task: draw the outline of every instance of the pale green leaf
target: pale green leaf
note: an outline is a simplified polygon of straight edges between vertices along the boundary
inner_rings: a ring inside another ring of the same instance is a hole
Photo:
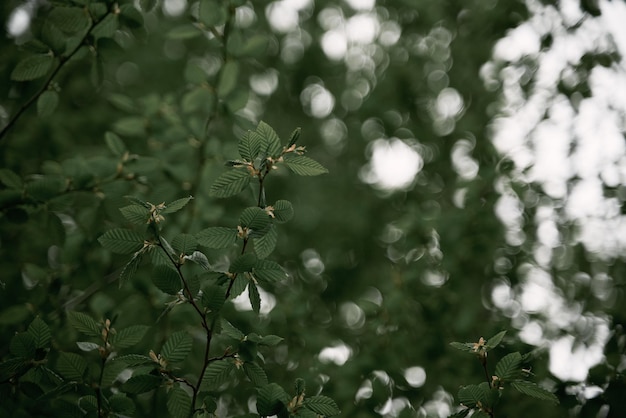
[[[227,12],[221,3],[216,0],[201,0],[199,7],[199,19],[202,23],[208,27],[214,27],[222,25],[225,23],[228,16]]]
[[[133,255],[131,259],[124,267],[120,273],[119,278],[119,287],[121,287],[125,282],[133,277],[137,270],[141,262],[144,251],[138,251]]]
[[[521,371],[522,355],[518,352],[514,352],[507,355],[500,359],[496,365],[495,374],[502,380],[508,381],[516,378],[520,376]]]
[[[219,79],[217,87],[217,91],[218,97],[222,98],[222,99],[229,95],[233,91],[237,85],[239,72],[239,63],[236,61],[227,61],[222,68],[219,74]]]
[[[306,176],[314,176],[323,174],[328,173],[328,170],[316,161],[310,158],[303,155],[294,155],[290,153],[284,156],[284,163],[290,170],[299,175]]]
[[[197,27],[191,24],[185,24],[175,27],[169,31],[166,35],[167,38],[175,40],[185,40],[194,38],[202,35],[202,31]]]
[[[340,414],[340,411],[338,406],[334,400],[326,396],[319,395],[306,398],[303,403],[304,407],[321,415],[328,417]]]
[[[533,397],[537,399],[549,401],[558,404],[559,402],[558,398],[551,392],[541,387],[534,383],[528,381],[520,380],[516,380],[511,382],[511,386],[520,392],[529,396]]]
[[[90,342],[84,342],[80,341],[75,343],[77,344],[77,345],[80,350],[86,352],[97,350],[100,348],[100,345],[96,343]]]
[[[192,196],[188,196],[188,197],[183,198],[175,200],[176,201],[171,202],[165,206],[165,209],[161,210],[161,213],[165,214],[174,213],[180,210],[186,206],[193,198]]]
[[[191,261],[200,266],[205,270],[209,271],[213,271],[213,269],[211,265],[208,260],[207,256],[203,253],[199,251],[193,251],[191,255],[187,255],[184,257],[186,261],[187,260]]]
[[[262,150],[267,156],[273,157],[277,157],[281,154],[282,150],[282,146],[279,138],[277,134],[272,127],[263,121],[262,121],[257,125],[256,131],[263,139],[263,144],[264,146]]]

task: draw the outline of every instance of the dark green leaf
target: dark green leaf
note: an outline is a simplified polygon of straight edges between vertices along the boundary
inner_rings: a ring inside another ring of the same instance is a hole
[[[257,256],[253,253],[246,253],[239,256],[231,263],[229,270],[230,273],[240,273],[252,271],[252,269],[257,263]]]
[[[532,382],[521,380],[516,380],[511,382],[511,386],[520,392],[527,395],[538,399],[552,402],[558,405],[559,401],[558,399],[554,394]]]
[[[54,24],[49,21],[45,21],[43,25],[41,33],[42,40],[57,56],[63,54],[66,48],[67,36],[58,28]],[[41,52],[47,52],[46,50]]]
[[[267,376],[265,372],[257,363],[251,362],[245,362],[243,366],[244,371],[246,375],[255,386],[259,387],[267,385],[268,381]]]
[[[260,310],[261,300],[260,295],[258,289],[256,285],[253,281],[249,281],[248,288],[249,298],[253,311],[257,314],[259,314]]]
[[[319,395],[321,396],[314,396],[306,398],[303,403],[304,407],[326,417],[340,414],[340,411],[335,401],[328,397]]]
[[[496,365],[495,374],[502,380],[508,381],[516,378],[520,377],[521,371],[522,356],[519,352],[515,352],[507,355],[502,358]]]
[[[108,231],[98,238],[98,240],[103,247],[115,253],[122,254],[131,254],[141,249],[145,243],[142,235],[136,232],[125,229],[117,228]]]
[[[297,143],[298,140],[301,134],[301,129],[302,128],[298,127],[291,133],[289,142],[287,146],[287,148],[289,148]]]
[[[235,327],[228,321],[227,320],[222,318],[221,322],[222,324],[222,332],[226,335],[236,340],[241,341],[245,336],[245,334],[241,331]]]
[[[126,146],[120,137],[113,132],[107,131],[105,134],[105,141],[108,147],[114,155],[120,157],[124,155],[127,151]]]
[[[188,92],[182,98],[181,104],[183,112],[188,113],[199,111],[205,114],[211,113],[214,110],[216,102],[216,98],[213,92],[208,89],[204,86],[199,86]]]
[[[220,175],[212,185],[209,191],[209,195],[212,197],[223,198],[229,197],[237,194],[247,187],[252,177],[248,171],[244,169],[232,169]]]
[[[467,352],[476,353],[475,347],[474,343],[451,342],[450,344],[452,347],[457,349],[461,351]]]
[[[190,414],[191,410],[191,399],[187,392],[181,388],[176,386],[169,390],[167,398],[167,408],[170,417],[177,418],[188,418]]]
[[[193,338],[185,331],[179,331],[172,334],[166,341],[161,350],[161,356],[168,360],[168,362],[179,362],[185,360],[191,351],[193,342]]]
[[[95,27],[91,32],[95,39],[104,38],[108,38],[113,36],[119,27],[119,18],[117,14],[109,14],[102,19]]]
[[[208,259],[205,254],[199,251],[192,251],[194,252],[190,255],[185,256],[185,259],[193,262],[199,265],[205,270],[209,271],[213,271]]]
[[[136,354],[126,354],[128,355],[119,356],[114,358],[113,362],[117,362],[122,363],[126,366],[135,366],[149,364],[153,363],[153,360],[148,356]]]
[[[47,324],[38,316],[31,322],[28,328],[27,332],[33,337],[36,348],[45,348],[49,345],[51,337],[51,333],[49,328]]]
[[[192,196],[187,196],[189,197],[179,199],[172,202],[166,205],[165,209],[161,210],[162,215],[163,214],[174,213],[180,210],[186,206],[193,198]]]
[[[236,368],[233,362],[227,359],[224,359],[211,362],[205,372],[202,383],[202,388],[206,390],[213,390],[217,389],[227,381],[230,378],[232,371]]]
[[[149,12],[156,6],[157,2],[157,0],[140,0],[140,5],[143,11],[145,12]]]
[[[243,293],[249,282],[249,280],[242,274],[238,274],[236,278],[235,277],[234,282],[231,288],[231,291],[229,295],[230,298],[234,298],[238,296]]]
[[[23,189],[23,183],[21,177],[14,172],[8,169],[4,168],[5,169],[0,169],[0,182],[9,188],[14,189]]]
[[[148,392],[160,386],[163,379],[159,376],[147,374],[143,374],[141,375],[132,376],[132,377],[122,384],[120,388],[123,392],[133,394],[139,394]]]
[[[323,174],[328,173],[328,170],[316,161],[306,156],[300,155],[287,154],[284,158],[284,163],[290,170],[299,175],[306,176],[314,176]]]
[[[483,386],[474,385],[470,385],[466,386],[460,388],[458,392],[458,398],[460,403],[470,408],[476,407],[478,403],[484,404],[487,398],[489,389],[488,385],[485,381],[484,384],[488,386],[485,389]]]
[[[53,114],[58,104],[59,100],[59,96],[57,92],[51,90],[47,90],[38,98],[37,103],[37,112],[39,117],[45,118]]]
[[[272,157],[278,157],[282,151],[282,147],[280,139],[272,127],[263,121],[261,121],[256,128],[256,132],[260,135],[263,140],[263,150],[266,155]]]
[[[132,325],[116,332],[116,333],[112,335],[111,344],[117,349],[127,348],[132,346],[138,343],[143,338],[146,333],[150,328],[149,326],[139,325]]]
[[[147,225],[149,220],[151,216],[150,210],[146,208],[136,205],[130,205],[120,208],[120,211],[124,217],[130,222],[135,225],[139,226],[143,225]]]
[[[59,175],[46,175],[44,176],[39,176],[27,184],[26,189],[29,195],[37,200],[44,201],[48,200],[57,196],[65,191],[67,187],[67,179]]]
[[[143,117],[135,116],[128,116],[120,119],[113,124],[113,130],[119,134],[127,136],[138,137],[145,135],[146,122]]]
[[[281,412],[290,401],[289,397],[282,387],[275,383],[271,383],[258,389],[257,404],[257,411],[262,416],[268,416],[275,415]]]
[[[92,395],[89,395],[79,398],[78,403],[81,409],[87,412],[91,412],[92,413],[97,411],[98,410],[98,406],[96,397]]]
[[[267,282],[272,283],[285,279],[287,276],[285,272],[280,265],[275,262],[270,260],[263,259],[257,261],[252,270],[253,275],[259,280]]]
[[[134,401],[122,394],[112,394],[108,399],[108,403],[111,411],[117,414],[128,416],[132,415],[135,410],[135,406]]]
[[[506,333],[506,331],[502,331],[487,340],[485,346],[487,350],[489,350],[497,347],[501,342]]]
[[[49,21],[62,31],[69,34],[73,34],[81,31],[87,28],[90,20],[89,16],[84,8],[70,7],[54,7],[51,11],[48,16]]]
[[[56,370],[65,378],[69,380],[74,380],[81,381],[87,366],[85,359],[79,355],[74,353],[60,352],[56,365]]]
[[[277,243],[278,235],[276,227],[274,224],[271,224],[269,228],[263,236],[257,238],[253,238],[254,247],[254,251],[258,258],[261,259],[265,258],[270,255],[275,248]]]
[[[237,84],[238,80],[239,70],[239,63],[236,61],[227,61],[223,66],[221,70],[219,75],[219,79],[217,87],[217,91],[218,97],[222,98],[222,99],[229,95],[235,88]]]
[[[261,345],[270,346],[275,346],[277,345],[284,340],[283,338],[275,335],[265,335],[267,336],[263,336],[259,341],[260,346]]]
[[[216,249],[221,249],[228,248],[235,244],[238,236],[236,229],[223,227],[210,227],[201,231],[196,234],[196,238],[199,244],[206,247]]]
[[[9,351],[15,356],[25,358],[30,358],[34,357],[36,349],[36,343],[34,337],[30,333],[22,332],[14,335],[11,339],[9,346]]]
[[[173,239],[172,243],[172,247],[180,254],[189,254],[196,250],[197,246],[197,241],[194,235],[188,234],[179,234]]]
[[[255,132],[247,131],[240,140],[238,144],[238,150],[240,155],[245,161],[252,162],[256,159],[261,150],[263,143],[262,137]]]
[[[14,376],[19,376],[29,370],[32,366],[32,362],[25,359],[26,358],[18,357],[16,358],[12,358],[4,362],[0,363],[0,380],[5,381]]]
[[[180,278],[177,272],[172,268],[166,265],[160,265],[153,268],[152,280],[156,287],[165,293],[172,295],[177,294],[181,290],[182,286]]]
[[[294,210],[292,205],[290,201],[284,200],[277,200],[273,206],[273,212],[276,222],[281,223],[287,222],[287,221],[291,220],[294,214]]]
[[[123,23],[129,27],[134,28],[138,28],[142,27],[144,23],[143,19],[143,15],[131,4],[125,4],[120,6],[120,19]]]
[[[225,289],[221,286],[211,284],[204,287],[203,289],[202,302],[203,306],[213,312],[219,312],[221,309],[225,301]]]
[[[77,330],[81,332],[86,335],[94,337],[101,337],[102,330],[102,326],[89,316],[79,312],[71,311],[67,313],[69,323]]]
[[[243,228],[247,228],[249,237],[259,237],[265,234],[269,228],[272,222],[272,220],[266,211],[258,207],[251,207],[244,209],[239,220],[239,225]]]
[[[228,16],[227,12],[224,8],[221,3],[216,0],[201,0],[199,8],[199,19],[202,23],[208,27],[212,27],[219,26],[225,23]]]
[[[134,254],[129,262],[125,265],[120,274],[119,279],[119,286],[121,287],[125,282],[133,277],[137,270],[141,262],[143,254],[143,251],[139,251]]]

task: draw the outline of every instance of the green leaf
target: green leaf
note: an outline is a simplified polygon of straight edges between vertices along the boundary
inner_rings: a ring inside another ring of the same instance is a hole
[[[49,21],[53,23],[60,30],[68,34],[73,34],[81,31],[87,28],[90,20],[89,16],[84,8],[70,7],[54,7],[51,11],[48,16]]]
[[[261,259],[265,258],[270,255],[275,248],[277,243],[278,235],[277,229],[275,225],[271,224],[269,228],[263,236],[257,238],[253,238],[254,247],[254,251],[258,258]]]
[[[301,129],[302,128],[298,127],[291,133],[289,142],[287,146],[287,148],[290,148],[291,146],[295,145],[299,138],[301,134]]]
[[[143,16],[132,4],[125,4],[120,6],[120,20],[126,25],[131,28],[140,28],[144,25]]]
[[[476,353],[476,350],[474,349],[475,345],[474,343],[451,342],[450,345],[454,348],[465,352]]]
[[[148,374],[143,374],[141,375],[132,376],[132,377],[122,384],[120,388],[123,392],[133,394],[139,394],[148,392],[160,386],[163,379],[159,376]]]
[[[284,410],[286,405],[289,403],[290,399],[288,395],[282,387],[275,383],[269,383],[269,384],[258,389],[257,404],[257,411],[262,416],[268,416],[275,415]]]
[[[9,188],[19,190],[23,188],[23,183],[21,177],[11,170],[4,168],[6,169],[0,169],[0,182]]]
[[[189,254],[195,251],[197,247],[197,241],[194,235],[188,234],[179,234],[173,239],[172,243],[172,247],[180,254]]]
[[[170,267],[166,265],[158,265],[153,269],[152,280],[155,285],[158,288],[166,294],[175,295],[181,290],[182,286],[180,278],[178,274],[175,270]]]
[[[123,156],[127,151],[126,146],[120,137],[116,134],[110,131],[106,131],[105,136],[104,135],[106,144],[113,154],[119,157]]]
[[[219,79],[217,87],[217,93],[219,98],[223,99],[227,96],[234,90],[237,85],[239,72],[239,63],[236,61],[227,61],[222,67],[219,75]]]
[[[126,219],[134,225],[140,226],[147,225],[151,215],[151,213],[149,209],[136,205],[129,205],[119,209],[125,219]]]
[[[204,33],[197,27],[191,24],[184,24],[179,26],[175,27],[169,31],[166,35],[167,38],[175,40],[186,40],[194,38],[199,36]]]
[[[266,155],[272,157],[278,157],[282,151],[282,147],[280,139],[272,127],[263,121],[260,121],[255,131],[260,135],[263,140],[263,150]]]
[[[270,260],[263,259],[257,261],[252,270],[253,275],[260,281],[264,281],[270,283],[274,283],[285,279],[287,275],[280,265],[275,262]]]
[[[38,98],[37,103],[37,110],[38,116],[42,118],[46,118],[53,114],[58,104],[59,100],[59,96],[57,92],[51,90],[47,90]]]
[[[205,372],[202,383],[203,390],[216,390],[229,379],[235,367],[234,363],[232,361],[225,359],[210,362]]]
[[[205,254],[199,251],[193,251],[192,255],[187,255],[184,257],[185,259],[193,262],[199,265],[205,270],[209,271],[213,271],[213,269],[208,260],[208,259]]]
[[[292,205],[290,201],[284,200],[277,200],[273,206],[273,212],[276,222],[281,223],[287,222],[287,221],[291,220],[294,214],[294,210]]]
[[[198,243],[203,246],[214,249],[223,249],[228,248],[235,244],[238,236],[236,229],[223,227],[210,227],[201,231],[196,234],[196,238]]]
[[[116,228],[108,231],[98,238],[98,240],[103,247],[115,253],[122,254],[131,254],[139,250],[143,247],[144,243],[143,235],[127,229]]]
[[[117,14],[109,14],[102,19],[95,27],[91,32],[95,39],[105,38],[109,38],[113,36],[119,27],[119,18]]]
[[[125,367],[142,365],[155,363],[149,356],[136,354],[126,354],[128,355],[119,356],[114,358],[113,362],[123,363]]]
[[[54,59],[51,55],[45,54],[46,55],[41,54],[39,55],[32,55],[17,63],[17,64],[11,73],[11,80],[18,81],[25,81],[34,80],[47,74],[52,66]]]
[[[45,21],[42,28],[41,33],[41,37],[43,42],[53,51],[55,55],[62,55],[66,48],[67,38],[59,28],[49,21]],[[49,52],[47,51],[41,51],[44,52]]]
[[[82,410],[86,412],[90,412],[92,413],[97,411],[98,409],[97,400],[95,396],[91,395],[81,397],[78,401],[78,404]]]
[[[211,284],[203,287],[202,305],[208,309],[213,312],[219,312],[221,309],[225,301],[225,289],[221,286]]]
[[[5,381],[14,376],[20,376],[30,369],[32,366],[32,362],[21,357],[12,358],[0,363],[0,380]]]
[[[294,155],[290,153],[285,155],[284,160],[285,165],[293,172],[296,174],[304,176],[315,176],[323,174],[328,173],[328,170],[316,161],[308,157],[301,155]]]
[[[321,396],[315,396],[309,397],[304,400],[303,406],[308,409],[316,413],[327,417],[337,415],[341,413],[335,401],[329,397],[320,395]]]
[[[243,368],[246,375],[255,386],[259,387],[264,386],[268,384],[268,379],[266,374],[264,370],[257,364],[253,362],[246,362],[243,364]]]
[[[246,169],[232,169],[220,175],[212,185],[209,191],[209,196],[220,198],[224,198],[236,195],[247,187],[252,177]]]
[[[247,131],[240,140],[238,144],[238,151],[242,159],[248,162],[254,162],[254,161],[260,152],[263,144],[263,138],[255,132]]]
[[[144,251],[138,251],[133,255],[131,259],[124,267],[121,272],[119,276],[119,287],[121,287],[125,282],[133,277],[137,270],[141,262]]]
[[[258,207],[247,207],[242,213],[239,219],[239,225],[243,228],[248,228],[248,237],[259,237],[265,234],[271,225],[273,221],[266,211]]]
[[[501,380],[508,381],[519,377],[521,372],[522,355],[518,352],[514,352],[507,355],[502,358],[496,365],[495,373]]]
[[[60,352],[56,365],[56,369],[62,376],[68,380],[73,380],[82,381],[83,376],[87,367],[87,363],[82,356],[74,353]]]
[[[225,23],[228,17],[227,12],[224,8],[221,3],[216,0],[201,0],[199,8],[199,19],[202,23],[208,27],[214,27],[222,25]]]
[[[181,102],[181,106],[184,113],[190,113],[200,111],[204,114],[210,113],[214,110],[216,102],[216,98],[213,92],[203,86],[199,86],[188,92],[184,95]]]
[[[248,289],[249,299],[254,312],[259,315],[260,310],[261,300],[260,295],[258,289],[256,285],[253,281],[250,281],[248,285]]]
[[[179,362],[185,360],[191,351],[193,342],[193,338],[185,331],[179,331],[172,334],[166,341],[161,350],[161,356],[168,360],[168,362]]]
[[[224,99],[227,109],[233,114],[239,110],[245,107],[249,99],[249,89],[242,87],[238,87]]]
[[[236,56],[248,56],[255,57],[262,56],[266,52],[269,42],[269,37],[264,34],[256,34],[247,38],[239,48],[234,52]]]
[[[552,402],[558,405],[559,401],[558,399],[554,394],[532,382],[521,380],[516,380],[511,382],[511,386],[520,392],[527,395],[538,399]]]
[[[15,356],[25,358],[33,358],[35,354],[36,348],[36,343],[34,337],[30,333],[22,332],[14,335],[11,339],[9,346],[9,351]]]
[[[132,346],[138,343],[143,338],[146,333],[150,328],[149,326],[141,325],[132,325],[116,332],[116,333],[112,335],[111,344],[117,349],[127,348]]]
[[[471,409],[470,408],[466,408],[454,414],[448,416],[448,418],[465,418],[470,413]]]
[[[70,311],[67,313],[69,323],[77,330],[82,333],[89,336],[96,337],[101,337],[102,330],[102,326],[89,316],[80,312]]]
[[[108,397],[108,401],[109,407],[112,412],[121,415],[128,416],[132,415],[135,410],[135,405],[133,400],[122,394],[114,394]]]
[[[187,392],[180,387],[176,386],[168,392],[167,401],[167,408],[170,417],[179,418],[188,418],[190,414],[191,410],[191,399]]]
[[[226,335],[236,340],[240,341],[244,339],[245,335],[244,333],[235,327],[228,321],[222,317],[221,321],[222,327],[222,332]]]
[[[127,116],[129,117],[124,117],[116,121],[113,125],[113,130],[121,135],[139,137],[145,135],[146,122],[144,118],[139,116]]]
[[[460,403],[470,408],[476,407],[478,403],[484,404],[486,400],[489,389],[486,382],[483,383],[487,386],[486,392],[482,386],[475,385],[471,385],[465,386],[460,388],[458,392],[458,399]]]
[[[249,282],[249,281],[243,274],[239,274],[234,280],[229,296],[230,298],[234,298],[238,296],[243,293],[243,292],[246,288]]]
[[[506,333],[506,331],[502,331],[487,340],[485,346],[486,349],[489,350],[497,347],[501,342]]]
[[[178,199],[166,205],[165,209],[161,210],[161,212],[159,213],[165,214],[174,213],[180,210],[186,206],[193,198],[192,196],[189,196],[185,198]]]
[[[248,272],[252,271],[252,269],[257,263],[257,258],[255,254],[248,252],[237,257],[231,264],[229,270],[230,273],[239,273]]]
[[[29,195],[30,195],[35,199],[41,201],[45,201],[53,198],[64,192],[67,187],[67,179],[59,175],[45,175],[37,178],[27,184],[26,189]]]
[[[141,9],[145,12],[149,12],[156,6],[157,2],[157,0],[140,0],[140,4],[139,2]]]
[[[277,345],[284,340],[284,338],[274,335],[266,335],[261,338],[258,342],[260,345],[269,346],[275,346]]]
[[[31,322],[27,330],[27,332],[33,337],[34,343],[36,348],[45,348],[49,345],[51,338],[51,333],[49,328],[47,324],[38,316]]]

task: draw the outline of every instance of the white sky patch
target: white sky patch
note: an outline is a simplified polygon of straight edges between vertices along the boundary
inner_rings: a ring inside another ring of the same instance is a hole
[[[11,14],[8,20],[6,28],[9,35],[13,37],[18,37],[22,35],[29,29],[30,25],[31,16],[28,10],[30,7],[27,5],[15,8]]]
[[[346,363],[352,355],[352,350],[346,344],[342,342],[338,342],[331,346],[323,348],[318,356],[319,360],[324,363],[333,363],[340,366]]]
[[[397,138],[391,138],[390,140],[384,139],[377,139],[371,145],[371,154],[370,162],[360,171],[360,176],[363,181],[382,189],[389,190],[403,189],[409,187],[417,174],[423,168],[423,160],[419,153],[412,147],[403,141]]]
[[[312,0],[281,0],[279,1],[275,1],[269,4],[266,9],[266,16],[270,24],[274,30],[280,33],[287,33],[298,29],[299,21],[300,19],[299,12],[312,6]]]
[[[380,28],[379,22],[377,16],[374,14],[364,13],[360,13],[348,19],[346,23],[346,32],[348,40],[357,44],[369,44],[373,43],[377,36]]]
[[[345,0],[345,1],[352,9],[360,11],[368,10],[372,10],[376,4],[376,0]]]
[[[418,366],[414,366],[409,368],[404,371],[404,375],[405,379],[410,386],[415,387],[419,387],[423,386],[426,380],[426,373],[423,367]]]
[[[331,92],[326,89],[323,85],[316,83],[308,85],[301,93],[300,98],[304,110],[307,114],[316,118],[323,119],[331,114],[335,105],[335,99]]]
[[[329,59],[337,61],[342,60],[345,56],[348,49],[348,44],[346,35],[344,31],[340,30],[333,29],[328,31],[323,34],[321,41],[321,45],[322,49],[326,55]]]
[[[163,10],[166,15],[174,17],[179,16],[183,14],[187,6],[187,0],[163,0],[162,7]]]
[[[274,295],[266,291],[261,287],[257,285],[257,287],[261,299],[260,310],[260,315],[266,315],[270,313],[276,305],[276,299]],[[233,303],[236,309],[240,311],[252,311],[252,306],[250,302],[247,288],[241,294],[232,300]]]

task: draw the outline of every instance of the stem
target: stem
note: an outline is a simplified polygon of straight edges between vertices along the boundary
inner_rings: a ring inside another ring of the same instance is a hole
[[[104,370],[106,362],[106,358],[102,358],[100,371],[98,383],[97,397],[97,401],[98,417],[103,417],[104,415],[102,408],[102,385]],[[106,343],[105,341],[105,345],[106,347]]]
[[[64,66],[81,48],[92,31],[98,23],[112,12],[108,11],[100,20],[91,19],[91,24],[76,47],[67,55],[60,56],[58,65],[46,79],[45,81],[38,91],[25,102],[11,118],[5,127],[0,130],[0,141],[5,137],[8,132],[21,116],[49,87],[55,77]]]

